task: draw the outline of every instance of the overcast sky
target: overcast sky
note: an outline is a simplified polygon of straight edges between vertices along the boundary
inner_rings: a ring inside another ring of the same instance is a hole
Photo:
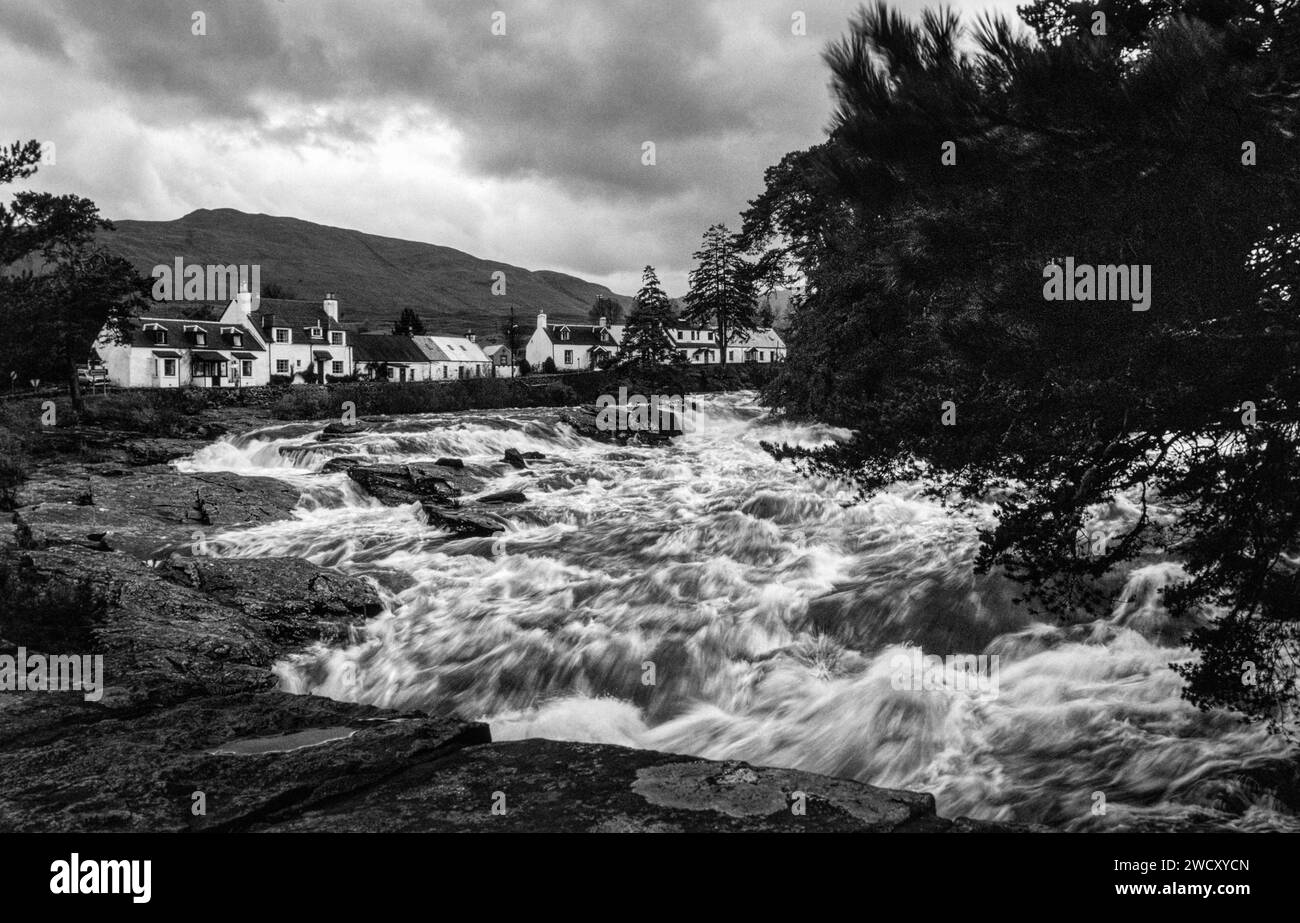
[[[34,187],[89,196],[109,218],[172,220],[197,208],[231,207],[434,243],[526,267],[569,272],[632,294],[646,262],[657,266],[670,294],[680,295],[703,229],[717,220],[736,228],[738,214],[761,189],[763,168],[823,137],[831,110],[821,50],[844,29],[858,3],[829,0],[229,0],[0,0],[0,118],[5,142],[30,138],[53,143],[57,161],[34,179]],[[951,5],[969,16],[991,7],[1014,15],[1014,0],[961,0]],[[644,141],[656,144],[656,165],[641,164]],[[806,36],[792,35],[792,13],[806,16]],[[194,10],[206,15],[206,35],[193,35]],[[497,11],[505,14],[505,36],[491,32]],[[922,9],[920,0],[903,0],[904,10]]]

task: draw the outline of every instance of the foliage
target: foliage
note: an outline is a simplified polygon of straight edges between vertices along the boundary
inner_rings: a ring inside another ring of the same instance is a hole
[[[689,323],[710,326],[717,331],[721,363],[727,363],[727,346],[731,335],[752,331],[756,324],[756,269],[743,259],[740,245],[723,224],[715,224],[705,232],[701,248],[693,255],[697,266],[689,275],[689,291],[685,298],[681,319]]]
[[[1297,705],[1295,684],[1242,690],[1245,652],[1294,678],[1300,565],[1300,316],[1294,308],[1300,249],[1300,123],[1300,16],[1290,3],[1276,6],[1271,24],[1255,16],[1172,18],[1148,3],[1109,38],[1082,35],[1043,3],[1037,43],[1001,20],[984,18],[973,28],[974,51],[954,13],[930,11],[915,24],[882,4],[859,11],[846,36],[826,50],[838,110],[826,142],[783,157],[746,213],[738,244],[759,255],[755,271],[764,280],[800,278],[805,290],[794,302],[788,359],[765,398],[792,412],[854,429],[851,441],[815,450],[772,447],[808,471],[855,478],[863,492],[922,477],[935,495],[959,501],[997,496],[999,524],[984,534],[978,568],[998,567],[1024,583],[1031,603],[1067,618],[1101,607],[1095,578],[1143,553],[1166,553],[1185,562],[1190,578],[1166,597],[1177,618],[1222,611],[1223,617],[1189,636],[1202,658],[1185,670],[1188,697],[1282,723]],[[1148,311],[1117,301],[1046,301],[1042,281],[1051,264],[1069,256],[1081,264],[1151,267],[1153,299]],[[1093,508],[1124,496],[1138,514],[1098,555],[1079,550]],[[1157,504],[1183,512],[1174,526],[1161,524]]]

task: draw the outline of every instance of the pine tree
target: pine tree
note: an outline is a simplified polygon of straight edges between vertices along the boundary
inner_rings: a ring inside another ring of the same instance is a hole
[[[672,342],[670,330],[673,319],[670,302],[662,289],[654,267],[647,265],[643,272],[642,286],[638,293],[621,342],[621,358],[624,363],[664,364],[673,362],[680,357]]]
[[[727,362],[727,345],[732,335],[755,330],[756,291],[752,267],[742,258],[739,247],[724,224],[716,224],[705,232],[701,249],[694,254],[697,265],[690,275],[690,287],[686,297],[682,320],[712,326],[717,331],[719,348],[722,364]]]
[[[424,335],[426,331],[420,316],[412,309],[404,308],[401,313],[398,320],[393,325],[393,334],[403,336],[413,336]]]

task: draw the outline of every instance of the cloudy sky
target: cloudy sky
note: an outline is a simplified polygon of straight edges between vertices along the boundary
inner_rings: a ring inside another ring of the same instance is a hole
[[[634,293],[643,264],[656,264],[670,294],[681,294],[703,228],[719,220],[736,228],[738,212],[761,190],[763,170],[787,152],[821,140],[831,111],[821,50],[844,31],[857,0],[260,0],[0,0],[0,123],[4,142],[30,138],[54,143],[55,165],[41,168],[36,187],[89,196],[109,218],[172,220],[197,208],[231,207],[440,244],[533,269],[556,269]],[[1014,0],[959,0],[952,5],[970,17],[989,7],[1014,15]],[[656,165],[642,165],[642,144],[656,144]],[[806,35],[791,34],[796,11],[805,15]],[[196,9],[205,15],[206,35],[193,35]],[[505,35],[493,35],[493,20],[504,13]],[[900,0],[901,9],[919,10],[923,0]]]

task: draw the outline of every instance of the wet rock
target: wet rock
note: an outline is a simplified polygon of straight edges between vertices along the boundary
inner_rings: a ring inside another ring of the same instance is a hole
[[[541,460],[546,458],[546,454],[536,451],[529,451],[521,453],[522,458],[529,460]]]
[[[462,492],[447,479],[427,470],[412,465],[380,464],[365,466],[354,466],[347,469],[348,476],[357,483],[371,496],[386,504],[393,505],[430,501],[447,503]]]
[[[270,477],[244,477],[226,472],[185,475],[168,466],[148,466],[130,470],[129,474],[107,465],[53,465],[38,469],[17,493],[18,510],[35,546],[86,543],[88,534],[102,534],[106,546],[146,561],[175,552],[189,554],[192,543],[214,529],[228,529],[285,519],[298,504],[300,490]]]
[[[507,525],[504,520],[486,511],[468,509],[461,507],[452,508],[423,503],[422,508],[431,525],[447,529],[454,533],[457,537],[489,537],[506,529]]]
[[[527,501],[524,492],[517,490],[507,490],[480,496],[474,499],[479,503],[489,504],[506,503],[522,503]]]
[[[269,669],[280,657],[316,642],[342,642],[351,628],[383,610],[377,594],[368,583],[296,558],[175,558],[152,565],[126,556],[68,544],[0,555],[0,637],[30,650],[102,655],[107,685],[120,688],[130,701],[167,702],[199,694],[271,688],[276,682]]]
[[[326,426],[317,437],[317,441],[329,441],[343,438],[365,432],[369,429],[368,425],[359,422],[351,423],[333,422]]]
[[[605,428],[597,424],[597,410],[593,404],[583,407],[569,408],[561,412],[559,419],[570,426],[580,435],[593,440],[616,445],[664,446],[671,444],[672,439],[683,434],[681,429],[636,430],[622,430]]]
[[[948,827],[948,822],[936,817],[930,795],[887,789],[790,770],[770,769],[613,746],[534,739],[458,748],[437,762],[413,762],[401,773],[368,788],[357,787],[341,797],[297,815],[291,811],[257,820],[248,829],[282,831],[354,831],[755,832],[797,831],[884,832]],[[490,810],[500,799],[504,795],[504,814]]]
[[[440,457],[435,461],[435,465],[456,469],[464,469],[464,462],[462,459],[453,457]]]
[[[503,461],[518,469],[524,469],[528,467],[527,463],[521,453],[517,449],[511,448],[507,448],[503,455]]]
[[[418,714],[401,714],[361,705],[271,691],[199,698],[138,715],[104,715],[95,723],[77,722],[42,729],[0,745],[0,827],[8,831],[221,831],[250,829],[279,818],[298,819],[311,816],[322,804],[338,799],[358,798],[392,776],[405,774],[408,766],[434,763],[457,749],[490,739],[486,725]],[[204,791],[206,815],[195,816],[191,810],[193,791]],[[75,747],[53,734],[55,730],[75,736]],[[251,753],[221,753],[231,747]]]

